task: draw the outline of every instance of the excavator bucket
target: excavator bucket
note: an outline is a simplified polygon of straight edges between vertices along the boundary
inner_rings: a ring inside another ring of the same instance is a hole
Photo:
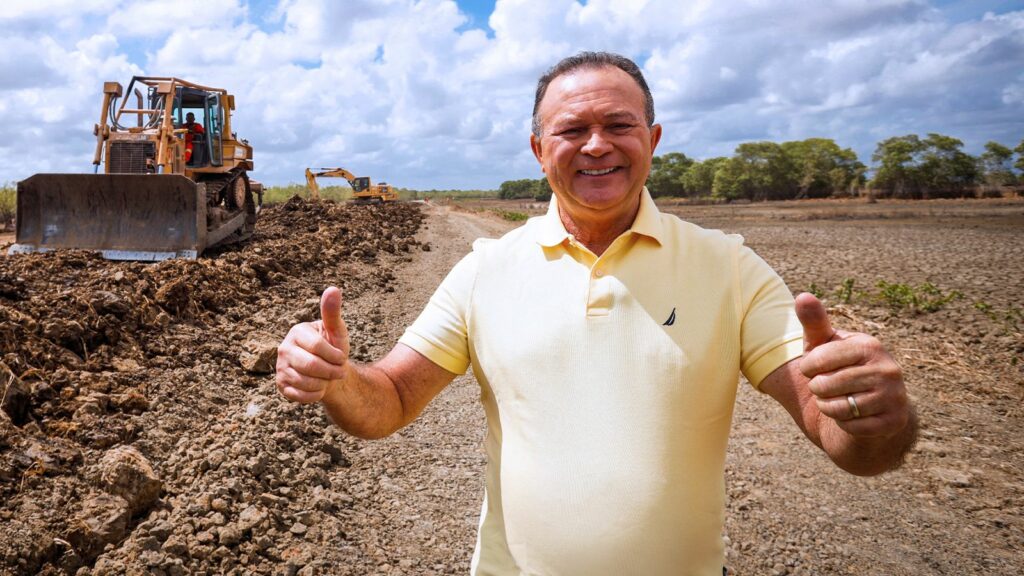
[[[38,174],[18,183],[17,195],[16,242],[8,253],[38,252],[56,249],[78,249],[98,251],[107,259],[153,261],[175,258],[196,259],[207,245],[206,199],[193,181],[180,175],[88,174]]]

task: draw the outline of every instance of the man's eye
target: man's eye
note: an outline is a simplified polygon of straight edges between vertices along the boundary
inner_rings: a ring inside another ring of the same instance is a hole
[[[620,124],[614,124],[610,126],[610,129],[617,132],[624,132],[629,130],[633,128],[633,124],[618,123]]]
[[[570,137],[572,136],[576,136],[582,133],[583,128],[565,128],[556,130],[555,134],[559,136],[566,136]]]

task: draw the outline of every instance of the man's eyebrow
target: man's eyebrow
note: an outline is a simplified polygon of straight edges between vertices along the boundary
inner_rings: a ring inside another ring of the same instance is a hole
[[[602,120],[620,120],[639,121],[639,118],[634,112],[624,111],[611,111],[602,115]],[[556,116],[551,119],[552,124],[558,124],[562,125],[582,122],[582,118],[576,114],[567,112]]]
[[[637,120],[637,115],[631,112],[627,111],[615,111],[605,114],[604,117],[606,119],[615,120],[619,119],[628,120]]]

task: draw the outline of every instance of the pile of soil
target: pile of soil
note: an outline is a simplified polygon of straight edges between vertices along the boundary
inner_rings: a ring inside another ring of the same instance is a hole
[[[277,343],[292,324],[318,316],[318,293],[329,284],[341,286],[349,302],[394,291],[394,269],[429,247],[415,238],[424,217],[417,204],[361,206],[295,199],[263,211],[255,236],[245,244],[218,249],[195,261],[173,260],[153,264],[106,261],[91,253],[73,251],[0,258],[0,521],[6,533],[0,544],[0,573],[72,573],[94,565],[97,572],[118,572],[131,565],[149,572],[174,574],[228,571],[235,564],[257,572],[267,572],[287,554],[272,535],[276,527],[297,538],[313,528],[308,512],[287,515],[287,486],[296,482],[319,491],[310,509],[333,512],[347,500],[330,492],[329,473],[348,465],[344,450],[324,422],[283,422],[259,417],[263,406],[242,404],[241,420],[224,415],[225,409],[242,403],[247,390],[271,387]],[[370,304],[347,308],[353,334],[377,332],[384,318]],[[219,428],[253,427],[247,445],[223,445]],[[375,339],[363,337],[353,351],[355,359],[368,359]]]

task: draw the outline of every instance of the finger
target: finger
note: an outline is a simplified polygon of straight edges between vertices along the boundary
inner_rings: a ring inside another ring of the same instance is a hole
[[[865,438],[878,437],[888,437],[904,429],[907,423],[908,416],[906,411],[888,411],[871,416],[847,420],[837,420],[836,425],[841,429],[852,436]]]
[[[303,390],[290,386],[281,386],[279,389],[282,395],[289,400],[299,403],[305,404],[314,403],[320,401],[324,395],[324,391],[312,392]]]
[[[321,300],[321,310],[322,326],[324,330],[324,335],[331,344],[345,352],[347,357],[348,337],[347,328],[342,317],[342,293],[337,287],[331,286],[324,291]]]
[[[838,421],[844,421],[873,416],[885,411],[886,405],[882,394],[876,391],[865,392],[827,398],[816,398],[818,410],[824,415]],[[853,409],[856,404],[856,410]]]
[[[835,335],[835,331],[832,327],[824,306],[816,297],[808,293],[802,293],[795,299],[795,307],[797,315],[804,329],[804,347],[805,353],[819,346],[832,340]]]
[[[345,351],[334,346],[324,335],[321,321],[318,321],[295,327],[286,340],[279,349],[279,357],[284,353],[291,353],[291,345],[322,359],[328,363],[340,366],[344,365],[348,358]]]
[[[327,380],[340,379],[346,375],[346,369],[344,365],[335,364],[327,361],[322,357],[309,352],[298,345],[286,348],[279,348],[277,364],[278,368],[289,367],[302,376]],[[340,354],[340,352],[326,344],[323,339],[319,339],[320,344],[329,348],[336,354]]]
[[[800,359],[799,368],[806,377],[811,378],[821,374],[837,371],[845,368],[865,364],[873,357],[872,340],[855,335],[823,344],[805,353]]]
[[[905,390],[899,368],[893,363],[871,363],[863,365],[847,367],[833,372],[828,372],[816,375],[808,381],[808,390],[817,397],[824,398],[843,396],[873,389],[885,390],[894,394],[904,393]]]
[[[287,399],[302,403],[309,403],[321,401],[331,384],[331,381],[319,379],[304,377],[290,368],[278,368],[276,382],[279,390]]]

